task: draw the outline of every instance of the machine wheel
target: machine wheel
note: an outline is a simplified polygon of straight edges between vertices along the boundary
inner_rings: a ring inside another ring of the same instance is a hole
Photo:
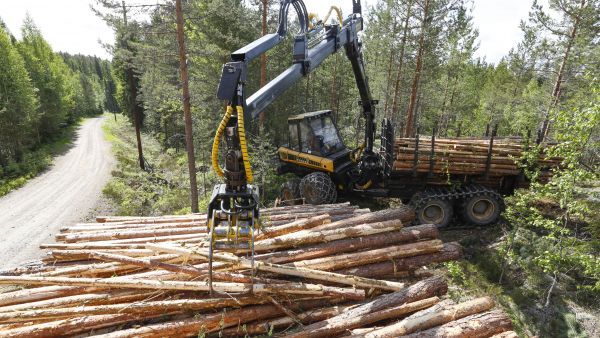
[[[283,205],[295,205],[300,203],[301,196],[300,191],[300,179],[292,179],[287,181],[281,185],[280,194],[281,201]]]
[[[317,205],[334,203],[337,198],[337,191],[335,186],[330,177],[326,174],[322,172],[314,172],[305,176],[300,182],[300,194],[306,203]]]
[[[427,198],[423,201],[410,203],[415,206],[416,219],[419,224],[434,224],[438,227],[445,227],[449,225],[453,216],[453,210],[452,201],[438,198]]]
[[[502,209],[503,204],[501,200],[501,197],[491,193],[481,193],[463,200],[461,207],[462,218],[467,222],[474,225],[483,226],[495,223],[498,219]]]

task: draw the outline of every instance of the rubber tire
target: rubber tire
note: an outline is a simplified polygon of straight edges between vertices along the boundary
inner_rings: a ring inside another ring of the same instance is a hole
[[[498,197],[491,194],[479,194],[472,197],[466,199],[462,202],[460,207],[461,217],[463,220],[471,225],[481,226],[485,226],[493,224],[498,221],[500,214],[502,210],[503,202],[498,200]],[[485,200],[489,202],[494,208],[488,217],[484,219],[480,217],[476,217],[473,212],[473,208],[476,203],[481,200]]]
[[[295,205],[300,204],[301,195],[300,194],[300,181],[302,180],[298,179],[292,179],[287,181],[281,185],[280,192],[280,197],[283,205]]]
[[[433,224],[440,228],[447,227],[451,222],[453,218],[453,206],[451,201],[435,198],[428,200],[420,205],[420,207],[415,209],[416,216],[416,220],[417,224]],[[427,218],[425,214],[424,215],[425,210],[433,206],[438,206],[443,213],[443,216],[441,220],[437,222],[433,222],[432,220]]]
[[[335,186],[330,177],[326,174],[322,172],[314,172],[304,176],[300,182],[300,196],[304,199],[305,203],[315,205],[336,203],[337,195],[337,191]]]

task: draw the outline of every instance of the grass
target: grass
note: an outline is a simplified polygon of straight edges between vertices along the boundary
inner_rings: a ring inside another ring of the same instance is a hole
[[[142,132],[142,143],[144,156],[150,167],[145,171],[140,169],[137,151],[137,145],[133,127],[126,117],[122,115],[107,115],[103,128],[106,138],[111,142],[113,154],[117,160],[117,165],[112,174],[112,178],[103,190],[104,194],[117,203],[119,215],[147,215],[181,214],[190,213],[189,190],[189,177],[187,171],[187,157],[184,151],[177,152],[173,149],[164,149],[156,139],[150,135]],[[206,188],[210,192],[216,179],[213,174],[207,172]],[[205,189],[201,175],[199,175],[200,197],[204,196],[203,191]],[[206,198],[201,198],[200,203],[200,209],[204,211],[208,202]]]
[[[478,228],[465,231],[454,231],[450,230],[443,233],[443,237],[453,237],[444,240],[459,240],[465,251],[465,259],[443,264],[450,280],[449,293],[450,297],[456,301],[460,301],[486,295],[493,297],[497,304],[508,314],[512,321],[516,332],[522,337],[538,336],[543,337],[588,337],[584,329],[577,319],[577,315],[569,304],[578,303],[580,309],[590,308],[586,301],[577,300],[576,293],[568,291],[564,284],[555,292],[548,307],[544,307],[550,284],[548,277],[541,271],[532,265],[525,268],[518,268],[514,266],[507,266],[504,262],[504,257],[498,249],[505,238],[502,224],[489,228]],[[502,273],[502,281],[499,280]]]
[[[72,124],[61,130],[61,134],[57,135],[55,140],[25,154],[20,162],[11,162],[5,167],[0,167],[0,197],[6,195],[10,192],[23,186],[31,179],[42,173],[52,165],[54,157],[63,154],[70,149],[76,136],[76,132],[79,127],[86,119],[81,119],[76,123]]]

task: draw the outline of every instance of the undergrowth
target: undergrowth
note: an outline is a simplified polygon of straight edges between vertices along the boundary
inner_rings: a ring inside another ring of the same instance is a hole
[[[25,153],[20,161],[9,161],[5,166],[0,165],[0,197],[1,197],[18,188],[24,185],[31,179],[35,177],[51,166],[55,156],[65,153],[70,147],[75,139],[77,130],[83,120],[79,122],[69,125],[61,129],[59,134],[57,134],[54,141],[43,145],[36,149]]]

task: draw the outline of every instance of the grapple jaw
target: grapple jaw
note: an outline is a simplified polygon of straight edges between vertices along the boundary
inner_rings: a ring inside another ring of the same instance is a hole
[[[207,226],[209,235],[208,240],[210,241],[209,250],[209,287],[212,294],[212,260],[214,250],[218,250],[232,252],[250,252],[252,263],[252,272],[254,275],[254,243],[255,233],[260,227],[259,210],[258,206],[259,198],[258,188],[252,185],[248,185],[243,189],[237,191],[229,189],[226,184],[215,185],[208,208]]]

